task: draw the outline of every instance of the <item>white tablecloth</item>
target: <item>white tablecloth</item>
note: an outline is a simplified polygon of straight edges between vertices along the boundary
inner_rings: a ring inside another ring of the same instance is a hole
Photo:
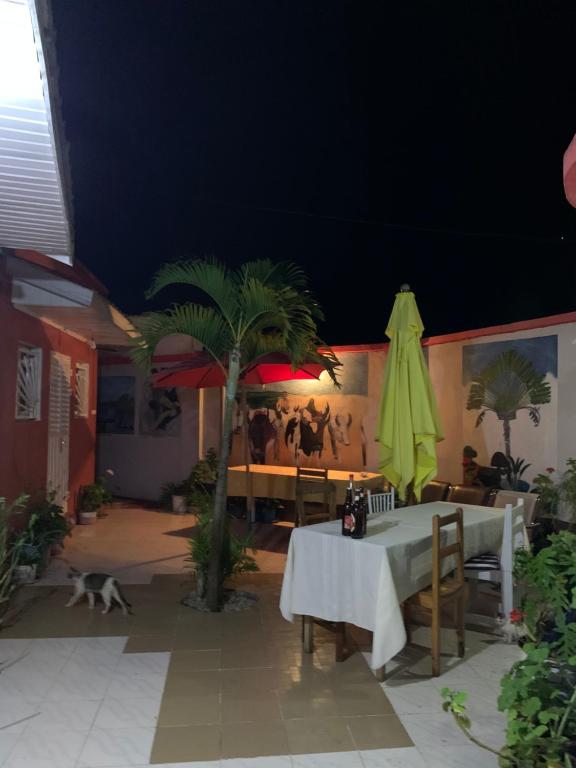
[[[399,509],[369,518],[367,536],[358,541],[341,535],[341,521],[336,521],[295,529],[291,537],[279,606],[285,619],[293,621],[296,615],[307,615],[331,621],[342,621],[370,630],[374,633],[371,666],[376,669],[384,665],[405,646],[406,636],[400,605],[406,598],[431,584],[432,564],[432,517],[437,514],[446,515],[461,506],[464,512],[464,547],[466,559],[487,551],[499,551],[503,535],[504,510],[478,506],[436,502]],[[442,530],[448,544],[455,539],[455,525]]]

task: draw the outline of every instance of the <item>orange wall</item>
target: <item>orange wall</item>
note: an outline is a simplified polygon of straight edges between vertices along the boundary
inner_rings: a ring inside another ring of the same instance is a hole
[[[47,471],[50,352],[54,351],[70,356],[73,372],[77,362],[89,363],[91,376],[89,417],[76,417],[73,412],[73,403],[71,399],[69,484],[70,494],[68,513],[73,514],[78,491],[81,485],[93,482],[95,465],[97,354],[88,344],[14,308],[10,300],[10,279],[0,264],[0,495],[12,499],[22,492],[34,494],[45,489]],[[15,408],[18,347],[20,343],[42,348],[42,379],[41,418],[37,421],[20,421],[15,419]]]

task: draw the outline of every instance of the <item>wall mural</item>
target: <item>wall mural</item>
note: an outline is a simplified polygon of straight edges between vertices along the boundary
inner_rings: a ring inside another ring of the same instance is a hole
[[[474,463],[503,469],[507,459],[523,470],[524,484],[545,468],[556,464],[557,407],[557,336],[545,336],[536,338],[474,344],[463,347],[463,385],[466,389],[463,434],[465,446],[464,459],[473,459]]]
[[[140,402],[139,423],[139,432],[143,435],[159,437],[166,436],[180,436],[181,406],[176,388],[156,388],[151,386],[148,379],[143,385],[142,397]]]
[[[97,432],[108,434],[133,434],[135,417],[135,376],[100,376],[98,382]]]
[[[249,387],[247,391],[247,447],[251,463],[354,469],[366,467],[366,441],[365,418],[367,409],[368,357],[366,353],[341,354],[343,365],[339,379],[343,387],[337,390],[325,373],[320,380],[282,382],[264,387]],[[238,397],[236,405],[231,460],[232,464],[244,464],[243,430],[244,418]]]

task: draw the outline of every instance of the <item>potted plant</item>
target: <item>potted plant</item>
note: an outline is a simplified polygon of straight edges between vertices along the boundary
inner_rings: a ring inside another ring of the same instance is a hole
[[[29,505],[28,510],[29,514],[35,516],[35,520],[34,529],[38,536],[42,538],[46,546],[46,549],[51,555],[58,554],[62,551],[64,544],[64,539],[71,534],[72,525],[65,515],[62,507],[55,503],[55,493],[52,492]]]
[[[28,500],[28,495],[22,494],[15,501],[8,503],[5,497],[0,497],[0,613],[4,614],[9,604],[10,598],[17,582],[15,574],[18,563],[19,551],[17,545],[17,539],[11,531],[10,520],[16,514],[21,514],[25,507]]]
[[[187,480],[181,480],[183,481],[165,483],[162,487],[160,500],[163,506],[170,507],[173,512],[177,514],[185,514],[188,510],[188,504],[187,497],[189,493],[189,485]]]
[[[198,514],[204,503],[206,496],[211,494],[215,486],[217,474],[217,455],[214,449],[209,449],[205,459],[201,459],[195,464],[187,478],[181,481],[167,483],[162,486],[161,503],[165,506],[171,506],[173,513],[182,514],[190,512]]]
[[[458,725],[475,744],[498,755],[500,765],[506,768],[569,768],[576,765],[576,535],[566,532],[550,536],[549,546],[536,553],[520,550],[515,555],[515,576],[525,587],[526,593],[521,610],[512,611],[511,621],[523,624],[523,632],[529,640],[523,646],[525,658],[515,663],[502,680],[498,708],[507,714],[506,746],[497,751],[484,745],[470,733],[471,724],[465,710],[466,692],[442,690],[445,711],[451,712]]]
[[[98,482],[84,486],[80,489],[77,510],[79,524],[86,525],[95,523],[98,513],[101,508],[105,498],[106,492],[102,485]]]
[[[196,600],[201,602],[205,599],[208,571],[211,559],[211,529],[213,516],[212,505],[214,500],[208,495],[202,505],[202,509],[197,518],[197,524],[194,536],[188,540],[190,553],[186,560],[190,563],[196,577]],[[247,572],[254,572],[260,570],[252,555],[248,554],[249,548],[253,551],[252,543],[249,537],[242,539],[235,535],[230,529],[229,520],[227,519],[224,532],[223,555],[221,563],[220,576],[221,584],[234,575]]]

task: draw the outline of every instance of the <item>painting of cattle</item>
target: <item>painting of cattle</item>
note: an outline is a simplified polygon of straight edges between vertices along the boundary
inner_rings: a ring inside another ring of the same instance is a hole
[[[311,466],[362,470],[366,468],[366,449],[367,379],[368,367],[366,354],[355,354],[344,356],[342,389],[335,389],[331,383],[323,380],[285,382],[274,385],[274,389],[250,386],[247,390],[247,409],[244,413],[238,398],[235,412],[231,463],[244,464],[244,439],[247,443],[250,462],[256,464]]]

